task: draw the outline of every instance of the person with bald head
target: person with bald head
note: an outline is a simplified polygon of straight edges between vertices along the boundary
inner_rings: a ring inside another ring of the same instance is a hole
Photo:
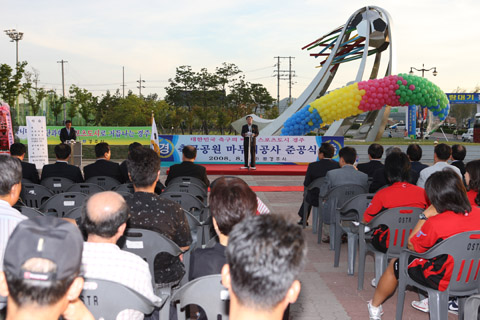
[[[106,191],[92,195],[88,198],[83,207],[82,218],[82,224],[88,236],[87,241],[84,245],[82,261],[85,278],[92,278],[116,282],[124,285],[148,298],[156,306],[161,306],[161,299],[154,295],[150,271],[147,263],[137,255],[122,250],[115,244],[125,231],[127,219],[130,215],[129,208],[121,195],[112,191]],[[116,319],[144,319],[144,314],[138,311],[128,309],[121,312]]]

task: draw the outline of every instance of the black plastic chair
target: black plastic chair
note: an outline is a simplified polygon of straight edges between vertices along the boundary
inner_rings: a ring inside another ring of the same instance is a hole
[[[76,207],[80,207],[86,199],[87,195],[77,192],[67,192],[55,195],[49,199],[40,207],[40,211],[44,213],[47,217],[48,216],[64,217],[66,213]]]
[[[77,183],[72,185],[65,191],[68,192],[79,192],[88,195],[104,191],[106,190],[100,186],[96,184],[90,183]]]
[[[181,177],[177,177],[170,180],[168,185],[167,187],[172,185],[173,184],[194,184],[206,190],[208,189],[208,188],[205,183],[201,180],[197,178],[188,176],[183,176]]]
[[[20,197],[25,205],[29,207],[38,208],[51,197],[54,195],[52,191],[46,187],[38,184],[31,184],[27,183],[22,185]]]
[[[178,192],[163,192],[160,197],[171,200],[176,202],[185,210],[191,213],[199,219],[201,219],[202,213],[206,206],[199,199],[192,195],[188,193]]]
[[[308,191],[313,189],[316,188],[320,189],[320,188],[324,181],[324,177],[320,177],[311,182],[307,187],[304,187],[303,202],[303,209],[304,207],[302,222],[303,220],[303,228],[306,228],[308,212],[309,205],[306,200],[307,195]],[[316,221],[315,217],[318,215],[318,207],[316,207],[312,206],[314,213],[314,221]],[[313,224],[314,233],[316,233],[316,229],[317,225]]]
[[[124,183],[126,184],[121,184],[113,188],[114,191],[128,192],[132,194],[134,193],[134,188],[133,183]]]
[[[61,177],[49,177],[41,180],[41,185],[45,186],[55,194],[66,192],[69,187],[75,183],[71,180],[67,178]]]
[[[205,189],[201,187],[196,184],[190,183],[176,183],[174,184],[170,183],[162,192],[166,193],[170,192],[175,193],[179,192],[191,194],[192,195],[199,199],[205,205],[207,205],[207,199],[208,201],[207,193],[206,189]]]
[[[94,176],[96,177],[91,177],[86,180],[85,182],[87,183],[91,183],[96,184],[100,186],[105,190],[111,190],[117,186],[121,184],[119,181],[111,177],[107,176]]]
[[[21,213],[23,215],[29,218],[37,217],[40,216],[44,216],[44,214],[40,211],[34,208],[26,206],[19,208],[19,210]]]

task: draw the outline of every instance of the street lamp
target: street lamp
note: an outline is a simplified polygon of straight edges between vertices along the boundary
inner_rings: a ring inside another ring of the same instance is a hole
[[[433,70],[433,76],[437,76],[438,72],[437,73],[436,67],[428,68],[430,69],[425,69],[424,64],[422,64],[422,68],[420,69],[414,68],[416,67],[411,67],[410,70],[409,74],[412,75],[414,74],[413,70],[419,71],[422,72],[422,78],[424,78],[424,73],[429,71]],[[425,119],[423,117],[423,113],[422,115],[422,120],[420,126],[420,136],[422,140],[423,138],[423,127]],[[428,129],[428,124],[427,127]]]
[[[18,47],[18,43],[23,37],[24,32],[20,32],[15,29],[11,29],[3,31],[11,38],[11,42],[16,42],[16,61],[17,71],[18,69],[19,58],[18,51],[19,53]]]

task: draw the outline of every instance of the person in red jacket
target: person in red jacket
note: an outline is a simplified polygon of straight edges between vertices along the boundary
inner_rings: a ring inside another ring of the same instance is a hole
[[[469,162],[468,162],[465,168],[466,171],[464,176],[466,185],[468,190],[467,195],[471,205],[474,206],[480,206],[480,198],[478,194],[480,186],[480,160],[474,160]]]

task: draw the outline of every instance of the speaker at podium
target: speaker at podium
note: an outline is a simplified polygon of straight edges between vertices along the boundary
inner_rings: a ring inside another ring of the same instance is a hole
[[[78,167],[81,167],[82,161],[82,143],[78,141],[76,141],[72,139],[73,140],[68,140],[63,142],[71,147],[71,154],[70,158],[68,162],[69,164],[74,165]]]

